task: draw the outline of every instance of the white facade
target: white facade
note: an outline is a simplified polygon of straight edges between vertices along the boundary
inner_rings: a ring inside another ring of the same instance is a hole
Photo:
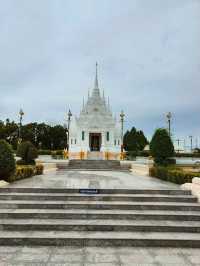
[[[108,102],[107,104],[104,95],[100,93],[100,90],[98,85],[97,68],[96,69],[96,74],[94,86],[91,96],[89,94],[86,105],[83,102],[83,106],[81,111],[79,117],[73,117],[70,125],[69,142],[69,153],[88,152],[109,152],[119,154],[121,149],[121,134],[120,125],[113,116]]]

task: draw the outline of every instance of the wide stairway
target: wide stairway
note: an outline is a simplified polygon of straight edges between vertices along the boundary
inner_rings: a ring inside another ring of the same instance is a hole
[[[105,171],[112,170],[128,170],[128,168],[121,167],[120,161],[114,160],[77,160],[73,159],[75,160],[70,160],[68,164],[60,163],[57,164],[58,169],[62,169],[77,170],[81,170],[79,169],[86,170],[107,170]]]
[[[73,246],[139,246],[180,247],[200,247],[200,205],[196,202],[196,198],[192,196],[189,191],[175,190],[132,190],[114,189],[91,190],[34,188],[0,188],[0,245],[49,245],[60,246],[64,245]]]

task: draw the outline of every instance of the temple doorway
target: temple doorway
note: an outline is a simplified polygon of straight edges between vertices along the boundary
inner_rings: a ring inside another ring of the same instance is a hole
[[[100,151],[101,147],[101,133],[91,133],[90,132],[89,137],[90,151]]]

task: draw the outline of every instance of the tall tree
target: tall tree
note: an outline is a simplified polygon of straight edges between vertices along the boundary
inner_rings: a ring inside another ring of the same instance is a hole
[[[151,154],[154,158],[154,162],[159,165],[166,165],[168,164],[167,159],[173,157],[174,153],[174,148],[173,143],[169,134],[167,130],[162,128],[160,128],[155,131],[155,132],[150,143],[150,150]]]
[[[138,132],[134,126],[131,130],[132,131],[127,131],[124,136],[124,147],[126,151],[142,151],[144,148],[148,143],[148,141],[144,134],[140,129]]]

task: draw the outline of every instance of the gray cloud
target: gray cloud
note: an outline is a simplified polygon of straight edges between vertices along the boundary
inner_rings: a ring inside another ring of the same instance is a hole
[[[164,114],[171,110],[174,116],[174,135],[200,134],[199,112],[200,80],[200,56],[199,52],[200,42],[200,0],[170,0],[166,1],[156,0],[128,0],[122,3],[122,0],[103,0],[99,1],[87,0],[81,1],[51,0],[35,1],[17,0],[0,1],[0,119],[10,118],[16,120],[18,110],[22,106],[26,112],[25,121],[49,121],[63,124],[65,110],[70,107],[74,113],[78,114],[82,101],[82,97],[87,95],[87,90],[93,86],[94,67],[96,59],[99,63],[99,73],[100,85],[110,97],[113,111],[118,114],[123,107],[127,115],[126,122],[127,127],[134,125],[143,129],[150,136],[156,127],[165,125]]]

